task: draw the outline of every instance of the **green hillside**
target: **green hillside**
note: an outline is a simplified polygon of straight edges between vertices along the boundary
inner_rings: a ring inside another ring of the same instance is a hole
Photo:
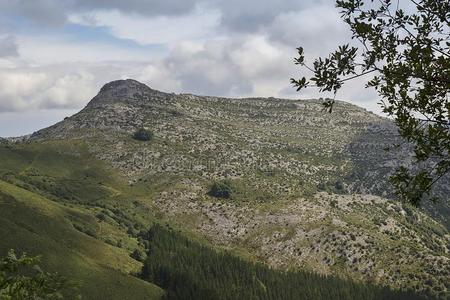
[[[129,274],[139,271],[140,264],[130,258],[125,250],[109,245],[75,229],[70,220],[75,218],[83,228],[99,226],[94,217],[82,209],[71,208],[53,202],[41,196],[0,180],[0,256],[6,254],[9,249],[14,249],[19,252],[26,252],[32,255],[42,255],[42,266],[49,271],[56,271],[81,285],[80,293],[84,299],[159,299],[162,294],[162,290],[156,286],[143,281]]]

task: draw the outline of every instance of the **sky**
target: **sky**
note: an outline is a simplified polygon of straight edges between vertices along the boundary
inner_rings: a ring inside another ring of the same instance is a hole
[[[118,79],[133,78],[161,91],[232,97],[251,97],[255,96],[303,99],[333,96],[328,94],[320,94],[314,88],[297,93],[289,82],[290,78],[312,75],[294,64],[293,59],[296,55],[296,47],[302,46],[309,61],[319,56],[324,56],[339,46],[350,41],[350,31],[340,17],[333,0],[101,0],[0,0],[0,136],[6,137],[28,134],[57,122],[83,108],[105,83]],[[349,83],[337,94],[337,98],[356,104],[376,113],[380,112],[376,92],[364,88],[365,77]]]

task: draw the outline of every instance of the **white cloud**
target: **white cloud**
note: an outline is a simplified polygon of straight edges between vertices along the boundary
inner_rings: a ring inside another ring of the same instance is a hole
[[[29,69],[0,70],[0,111],[28,111],[36,109],[49,108],[57,109],[66,108],[78,108],[96,93],[96,88],[93,83],[93,75],[87,72],[80,70],[69,73],[61,77],[57,76],[56,72],[50,72],[42,69],[28,68]]]
[[[41,93],[47,86],[47,76],[43,73],[37,73],[2,71],[0,74],[0,110],[3,111],[26,110],[26,109],[35,108],[35,106],[30,103],[30,98],[35,97],[35,95]]]
[[[284,75],[292,68],[292,60],[290,56],[296,52],[282,44],[269,41],[266,37],[259,35],[250,36],[242,37],[242,41],[233,49],[231,49],[231,55],[232,59],[239,67],[243,75],[251,78],[260,77],[279,77],[281,74]]]
[[[94,75],[81,69],[80,71],[71,74],[67,74],[53,81],[51,85],[44,93],[41,98],[40,106],[44,107],[71,108],[78,107],[88,99],[89,99],[97,92],[94,86]]]
[[[180,82],[174,79],[174,78],[167,68],[163,64],[159,63],[158,64],[150,65],[145,66],[140,72],[134,76],[136,80],[147,84],[151,88],[163,91],[170,92],[180,92],[182,91]]]
[[[198,8],[189,15],[169,16],[158,16],[150,18],[144,16],[123,14],[121,11],[105,11],[91,12],[87,14],[74,14],[69,17],[70,21],[76,24],[88,25],[89,23],[109,28],[111,33],[115,36],[122,39],[129,39],[144,45],[149,44],[172,44],[181,40],[203,40],[215,35],[215,27],[219,24],[220,15],[218,11],[212,10],[205,11],[204,9]]]

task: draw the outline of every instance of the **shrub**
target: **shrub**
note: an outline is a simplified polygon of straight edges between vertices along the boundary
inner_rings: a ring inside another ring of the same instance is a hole
[[[208,195],[218,198],[222,198],[227,199],[231,198],[234,189],[232,184],[230,180],[221,180],[223,181],[218,181],[214,182],[210,189],[208,193]]]
[[[338,181],[335,182],[334,188],[334,192],[338,194],[344,194],[345,192],[345,187],[343,183],[343,182],[338,180]]]
[[[78,286],[72,282],[56,273],[52,273],[44,272],[37,264],[39,261],[39,257],[31,257],[24,254],[17,256],[14,250],[10,250],[5,257],[0,257],[0,299],[82,299],[78,294]]]
[[[346,189],[344,183],[341,181],[339,180],[334,183],[334,184],[331,182],[322,182],[317,185],[317,189],[320,191],[324,191],[330,193],[340,194],[344,194],[346,193]]]
[[[146,260],[147,256],[143,251],[139,249],[135,249],[129,256],[138,261],[143,262]]]
[[[317,185],[317,189],[320,191],[326,191],[327,189],[327,187],[325,183],[321,182]]]
[[[135,140],[144,141],[149,141],[153,138],[153,134],[151,131],[144,128],[139,128],[134,132],[133,137]]]

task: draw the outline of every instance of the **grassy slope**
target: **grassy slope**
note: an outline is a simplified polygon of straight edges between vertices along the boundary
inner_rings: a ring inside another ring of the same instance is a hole
[[[67,218],[70,215],[76,214],[83,215],[82,211],[62,206],[47,199],[7,183],[0,181],[0,240],[0,254],[4,254],[11,248],[35,255],[42,254],[42,264],[46,270],[56,271],[73,280],[79,282],[82,286],[81,292],[84,299],[158,299],[162,292],[159,288],[126,274],[126,272],[138,270],[139,266],[134,260],[130,259],[124,250],[106,244],[76,230]],[[86,215],[86,220],[90,217]]]
[[[75,229],[74,224],[81,228],[89,228],[100,236],[102,231],[114,236],[120,236],[121,232],[118,227],[107,223],[103,224],[95,218],[92,211],[82,205],[61,204],[50,200],[41,189],[36,189],[34,185],[30,185],[30,191],[0,180],[0,256],[12,248],[19,252],[25,251],[33,255],[42,255],[42,264],[45,269],[58,272],[80,283],[83,299],[159,299],[163,291],[158,287],[138,279],[127,273],[140,271],[140,264],[129,257],[129,249],[115,247]],[[101,168],[96,168],[96,164],[85,160],[86,155],[81,155],[82,159],[62,154],[64,149],[71,148],[75,145],[61,144],[41,145],[31,145],[18,149],[10,149],[0,146],[0,175],[8,177],[14,173],[13,182],[20,176],[28,178],[33,177],[35,182],[45,182],[44,190],[51,190],[51,184],[69,187],[62,194],[76,196],[76,201],[95,201],[99,194],[113,199],[117,196],[98,182],[94,183],[86,178],[109,180],[107,173],[99,174]],[[28,186],[28,184],[21,181],[21,185]],[[83,150],[77,145],[75,149]],[[55,200],[54,195],[48,194]]]

